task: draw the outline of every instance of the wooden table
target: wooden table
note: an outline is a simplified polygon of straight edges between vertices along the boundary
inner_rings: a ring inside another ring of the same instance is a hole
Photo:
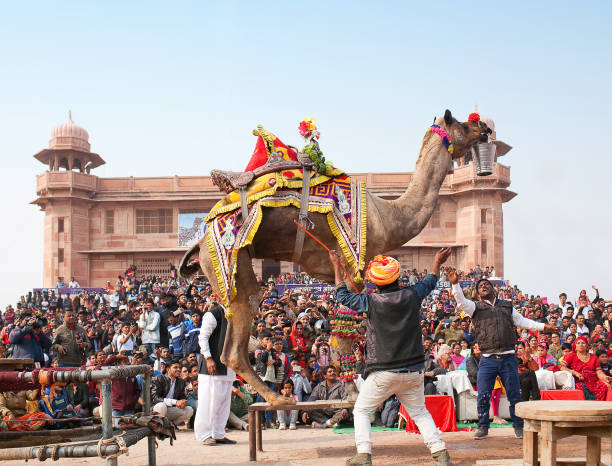
[[[334,400],[320,400],[322,401],[302,402],[298,402],[293,404],[273,406],[266,402],[253,403],[248,408],[249,442],[249,457],[250,461],[257,461],[257,451],[263,451],[262,446],[262,429],[261,425],[262,417],[262,412],[272,410],[298,410],[302,411],[336,409],[349,409],[354,407],[354,402],[350,401]]]
[[[25,358],[0,358],[0,371],[12,371],[17,370],[24,369],[24,366],[31,367],[35,365],[33,359]]]
[[[552,401],[533,401],[518,403],[515,408],[516,415],[524,419],[523,460],[523,465],[534,465],[553,466],[557,465],[556,456],[556,445],[558,440],[574,435],[587,436],[586,457],[586,462],[582,461],[572,464],[585,464],[589,466],[596,466],[601,464],[601,437],[612,438],[612,403],[604,401],[556,400]],[[541,461],[538,461],[538,433],[540,434],[541,456]]]

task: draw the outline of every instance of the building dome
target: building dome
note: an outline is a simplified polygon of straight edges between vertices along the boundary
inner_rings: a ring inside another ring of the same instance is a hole
[[[72,120],[70,111],[67,122],[53,129],[49,143],[49,149],[72,149],[86,152],[90,152],[89,136],[86,130],[77,125]]]

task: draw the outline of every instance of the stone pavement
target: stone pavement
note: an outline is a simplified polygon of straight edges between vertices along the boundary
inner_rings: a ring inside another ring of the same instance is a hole
[[[258,464],[273,465],[295,465],[338,466],[343,465],[346,458],[354,454],[353,434],[338,435],[329,430],[312,429],[301,427],[295,431],[263,430],[263,452],[258,452]],[[253,465],[248,460],[248,432],[229,431],[228,437],[238,441],[238,445],[220,445],[205,447],[196,442],[191,431],[179,431],[173,448],[168,441],[159,442],[157,465]],[[448,445],[453,465],[486,465],[521,464],[505,460],[522,458],[522,441],[515,438],[511,428],[491,429],[489,438],[479,441],[472,440],[470,432],[444,433],[443,437]],[[373,432],[374,465],[408,465],[431,464],[430,456],[419,435],[396,431]],[[130,455],[119,457],[119,465],[142,466],[147,465],[146,440],[130,448]],[[581,437],[570,437],[559,442],[560,457],[585,456],[585,443]],[[96,458],[82,459],[65,459],[55,462],[47,460],[47,465],[103,465],[107,462]],[[602,443],[603,460],[609,462],[610,441],[605,439]],[[23,466],[23,461],[4,461],[1,466]],[[37,464],[36,459],[27,464]]]

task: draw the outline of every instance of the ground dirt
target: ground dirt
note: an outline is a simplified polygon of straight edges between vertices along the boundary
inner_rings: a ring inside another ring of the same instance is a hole
[[[167,440],[159,443],[157,454],[157,464],[161,466],[170,465],[249,465],[253,464],[276,465],[308,465],[329,466],[344,465],[344,460],[354,454],[354,438],[352,434],[335,434],[329,430],[318,430],[300,427],[297,431],[281,431],[270,429],[263,431],[263,452],[258,452],[258,463],[249,462],[248,432],[228,431],[228,437],[238,441],[237,445],[218,445],[206,447],[199,444],[194,438],[192,431],[181,431],[177,433],[177,440],[172,448]],[[488,439],[474,441],[470,432],[444,433],[443,438],[447,443],[453,465],[499,465],[522,464],[522,440],[515,438],[512,428],[496,428],[490,430]],[[413,465],[432,464],[429,453],[420,435],[396,431],[381,431],[372,433],[373,445],[373,465]],[[570,437],[558,442],[559,457],[585,457],[585,437]],[[119,457],[119,465],[142,466],[147,465],[147,442],[143,440],[130,449],[130,455]],[[56,462],[47,459],[46,465],[104,465],[106,461],[96,458],[82,459],[63,459]],[[602,460],[609,464],[610,442],[607,438],[602,443]],[[24,465],[24,461],[3,461],[2,466]],[[38,460],[30,460],[28,464],[37,464]]]

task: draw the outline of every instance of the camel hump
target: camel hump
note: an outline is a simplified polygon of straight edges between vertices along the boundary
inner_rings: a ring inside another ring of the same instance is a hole
[[[184,279],[189,279],[201,271],[202,271],[199,261],[199,256],[200,248],[199,243],[196,243],[187,251],[183,257],[179,266],[179,276]]]

